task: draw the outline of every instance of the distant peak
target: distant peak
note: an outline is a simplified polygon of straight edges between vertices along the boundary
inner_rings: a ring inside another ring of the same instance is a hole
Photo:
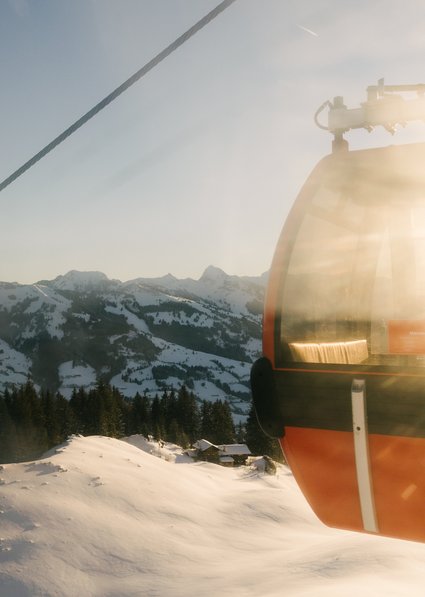
[[[211,265],[205,269],[200,279],[200,281],[221,281],[229,277],[228,276],[222,269]]]
[[[87,271],[71,270],[62,276],[58,276],[58,278],[63,278],[76,280],[87,281],[97,281],[102,280],[100,281],[108,280],[107,276],[103,273],[99,271]]]
[[[53,280],[53,284],[56,288],[72,290],[75,289],[90,288],[105,284],[111,281],[109,279],[104,273],[97,271],[82,271],[72,270],[64,275],[60,275]]]
[[[170,280],[174,281],[178,279],[173,275],[174,274],[168,273],[167,274],[163,276],[160,278],[158,279],[162,280],[167,281],[165,280]]]

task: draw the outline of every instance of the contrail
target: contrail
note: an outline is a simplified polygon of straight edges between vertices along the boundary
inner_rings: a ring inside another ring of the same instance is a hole
[[[316,37],[319,37],[319,35],[315,32],[301,25],[297,24],[297,28],[298,27],[302,30]]]

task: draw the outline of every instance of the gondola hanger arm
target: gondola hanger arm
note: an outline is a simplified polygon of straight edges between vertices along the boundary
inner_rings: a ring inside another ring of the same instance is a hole
[[[319,108],[315,115],[316,124],[334,134],[333,149],[349,148],[342,135],[352,129],[364,128],[370,132],[377,126],[382,126],[393,135],[397,125],[405,126],[409,121],[421,120],[425,122],[425,84],[405,85],[385,85],[382,78],[377,85],[369,86],[367,90],[367,100],[358,108],[347,108],[342,97],[338,96],[334,98],[333,102],[327,101]],[[329,108],[327,126],[320,124],[317,116],[327,107]],[[414,97],[407,98],[405,94],[414,95]]]

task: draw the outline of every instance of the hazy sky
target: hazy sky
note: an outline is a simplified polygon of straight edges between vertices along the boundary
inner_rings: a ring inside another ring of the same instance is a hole
[[[425,3],[421,0],[240,0],[3,192],[0,196],[2,214],[0,244],[0,280],[26,282],[53,278],[72,269],[99,270],[119,280],[166,275],[198,278],[210,263],[232,274],[257,275],[268,269],[284,219],[302,183],[316,162],[330,150],[331,137],[313,124],[313,114],[322,102],[340,94],[351,108],[365,100],[365,88],[384,76],[387,83],[425,83]],[[220,0],[0,0],[1,121],[0,178],[6,177],[215,6]],[[348,135],[352,148],[393,143],[388,133],[357,132]],[[413,124],[397,136],[397,141],[425,139],[425,125]]]

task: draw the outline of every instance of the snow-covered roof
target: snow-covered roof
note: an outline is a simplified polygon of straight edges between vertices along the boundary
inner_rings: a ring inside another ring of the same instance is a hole
[[[193,445],[193,447],[201,451],[205,451],[212,447],[220,451],[220,454],[224,456],[239,456],[244,455],[248,456],[252,454],[246,444],[226,444],[218,446],[212,443],[205,439],[197,440]]]
[[[251,453],[247,445],[245,444],[230,444],[226,445],[222,445],[218,446],[220,450],[221,453],[228,455],[251,455]]]
[[[219,449],[219,447],[204,439],[200,439],[192,445],[199,450],[204,451],[212,447]]]

